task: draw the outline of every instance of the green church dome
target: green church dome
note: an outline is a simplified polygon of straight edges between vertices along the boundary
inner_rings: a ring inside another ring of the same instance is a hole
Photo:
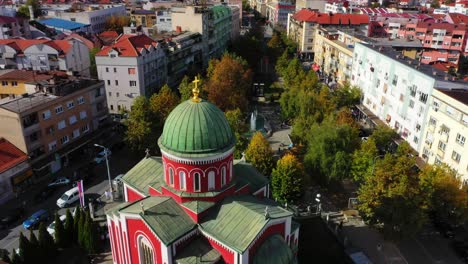
[[[226,151],[234,146],[235,142],[235,138],[224,114],[220,109],[210,102],[200,99],[196,101],[189,99],[176,107],[169,115],[164,126],[162,135],[159,140],[159,145],[162,150],[177,156],[208,156]]]

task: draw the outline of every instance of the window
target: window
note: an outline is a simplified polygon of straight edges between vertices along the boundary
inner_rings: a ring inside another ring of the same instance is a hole
[[[146,237],[140,236],[139,235],[138,241],[139,263],[142,264],[153,264],[154,262],[154,255],[152,247],[150,243]]]
[[[448,135],[450,132],[450,128],[449,128],[444,125],[443,124],[440,131],[443,135],[444,134]]]
[[[200,175],[197,171],[195,174],[194,172],[194,191],[198,191],[196,192],[200,191]]]
[[[396,75],[395,74],[392,81],[392,85],[395,86],[397,85],[398,81],[398,76]]]
[[[73,101],[69,101],[68,103],[67,101],[67,108],[69,109],[74,107],[74,102]]]
[[[118,86],[118,80],[115,80],[115,86]]]
[[[214,171],[210,171],[208,174],[208,190],[212,190],[215,189],[215,173]]]
[[[454,115],[455,113],[455,109],[447,105],[446,108],[446,113],[450,115]]]
[[[77,101],[78,105],[84,104],[84,97],[82,96],[78,98]]]
[[[109,73],[109,68],[108,67],[105,68],[107,73],[108,71]]]
[[[439,150],[444,151],[445,151],[446,147],[446,145],[443,141],[439,141],[438,148]]]
[[[120,94],[118,93],[120,92],[116,92],[116,97],[119,97]]]
[[[428,98],[428,94],[424,93],[421,93],[419,99],[420,102],[425,103],[426,103]]]
[[[452,153],[452,159],[458,163],[459,163],[459,162],[461,159],[461,155],[458,153],[454,151]]]
[[[74,130],[72,136],[73,134],[73,138],[76,138],[80,136],[80,132],[79,129],[76,129]]]
[[[18,85],[17,81],[12,81],[12,86],[18,86]]]
[[[414,108],[415,102],[412,100],[409,101],[409,106],[410,108]]]
[[[55,130],[54,126],[50,126],[45,129],[46,135],[54,134]]]
[[[65,128],[66,126],[65,120],[61,120],[58,124],[58,129],[60,130]]]
[[[60,140],[61,144],[65,144],[69,142],[69,138],[68,135],[63,136]]]
[[[71,125],[77,122],[77,119],[75,115],[74,115],[70,117],[69,118],[69,124]]]
[[[87,112],[85,111],[81,111],[80,114],[80,118],[81,120],[86,118],[87,116]]]
[[[50,142],[49,145],[49,151],[51,151],[55,149],[56,149],[57,145],[57,141],[53,140],[55,141]]]
[[[179,186],[181,190],[186,190],[186,177],[185,172],[181,171],[180,173],[179,171]]]
[[[419,140],[417,136],[414,136],[413,141],[415,144],[419,144],[418,143]]]
[[[2,81],[2,86],[8,86],[8,81]]]
[[[410,87],[410,93],[411,97],[415,97],[417,89],[417,86],[415,85],[411,86]]]
[[[51,114],[50,110],[48,110],[42,113],[42,115],[43,119],[45,120],[50,119],[51,115]]]
[[[131,87],[135,87],[136,85],[136,81],[129,81],[130,88]]]
[[[456,141],[457,143],[463,146],[465,142],[466,138],[460,134],[457,134]]]
[[[88,132],[89,131],[89,127],[88,124],[85,125],[81,127],[81,132],[84,133]]]
[[[111,83],[111,81],[109,80],[107,80],[107,85],[110,85]]]
[[[169,182],[170,186],[174,186],[174,172],[172,168],[169,168]]]
[[[114,107],[111,103],[110,106],[110,110],[114,110]]]
[[[134,68],[128,68],[128,73],[129,75],[133,75],[136,74],[136,69]]]
[[[114,73],[117,73],[117,68],[114,67],[113,69]]]
[[[226,183],[226,167],[223,166],[221,170],[222,174],[221,181],[221,186],[223,187]]]
[[[429,124],[433,126],[436,126],[437,122],[437,120],[435,118],[431,117],[430,116]]]
[[[108,92],[108,96],[111,97],[112,97],[112,92]]]
[[[58,114],[62,113],[63,111],[63,107],[61,106],[57,106],[55,109],[55,113]]]

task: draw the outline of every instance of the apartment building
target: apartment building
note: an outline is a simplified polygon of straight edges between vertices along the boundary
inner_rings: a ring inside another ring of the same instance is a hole
[[[297,0],[296,3],[296,11],[299,11],[303,9],[308,9],[313,10],[319,12],[325,12],[325,6],[328,1],[326,0]]]
[[[231,41],[235,40],[240,36],[241,20],[241,16],[242,16],[241,12],[242,8],[237,5],[228,5],[228,6],[231,10],[231,34],[230,39]]]
[[[420,150],[423,140],[423,132],[426,128],[426,119],[432,94],[435,89],[468,89],[468,83],[451,79],[445,73],[430,66],[408,58],[391,48],[368,44],[356,43],[354,48],[351,84],[359,87],[363,91],[362,105],[381,120],[380,122],[392,128],[416,150]]]
[[[405,38],[405,32],[407,25],[411,24],[415,24],[421,21],[425,21],[434,23],[437,20],[426,14],[395,13],[389,13],[384,12],[380,13],[374,13],[370,16],[369,31],[369,37],[379,37],[392,39],[401,38]]]
[[[0,136],[6,139],[30,157],[32,166],[34,170],[42,173],[50,171],[55,172],[68,162],[68,155],[85,144],[93,132],[105,124],[108,115],[104,85],[101,81],[59,77],[42,82],[38,88],[39,92],[25,95],[20,98],[0,100]]]
[[[467,140],[468,136],[468,90],[458,89],[449,89],[447,90],[434,90],[429,102],[430,105],[426,120],[426,126],[423,133],[423,140],[419,152],[420,157],[430,164],[437,164],[444,163],[455,169],[462,178],[468,185],[468,144]]]
[[[159,33],[166,32],[170,32],[172,29],[172,17],[170,9],[168,10],[157,10],[156,13],[156,24],[157,30]]]
[[[288,19],[288,15],[295,12],[295,8],[296,8],[295,4],[292,3],[287,1],[271,1],[266,4],[266,17],[269,22],[273,25],[275,26],[276,25],[284,27],[288,26],[287,25]]]
[[[47,71],[52,70],[70,71],[77,75],[88,77],[90,74],[90,66],[89,49],[83,42],[76,40],[58,40],[36,39],[6,39],[0,41],[0,68],[5,69],[14,68],[18,69],[37,70]]]
[[[15,191],[32,177],[33,173],[29,163],[28,156],[24,152],[20,150],[8,141],[3,138],[0,138],[0,150],[1,148],[0,157],[1,162],[0,165],[0,204],[2,204],[13,198],[15,194]]]
[[[27,19],[18,17],[13,17],[0,15],[0,39],[8,39],[16,37],[22,37],[29,38],[31,37],[31,33],[29,28],[29,24]]]
[[[105,5],[97,4],[77,4],[71,5],[42,5],[41,8],[46,16],[46,17],[57,18],[63,19],[88,25],[90,25],[89,31],[93,34],[97,34],[105,31],[105,26],[106,20],[113,16],[126,16],[126,10],[125,5],[113,4],[103,4]]]
[[[134,26],[148,27],[150,28],[154,27],[157,23],[156,14],[156,12],[151,10],[132,10],[130,13],[130,17],[131,21]]]
[[[107,100],[110,113],[116,114],[125,109],[130,110],[134,99],[138,96],[150,96],[159,90],[167,81],[166,58],[164,50],[157,42],[145,35],[121,35],[115,40],[114,44],[104,47],[101,51],[96,54],[96,61],[98,76],[99,79],[104,81],[107,95]]]
[[[66,76],[66,73],[62,72],[40,72],[21,70],[10,69],[6,70],[0,70],[0,99],[7,98],[5,97],[14,98],[20,97],[25,94],[29,94],[37,92],[37,85],[41,82],[50,80],[54,78],[54,76],[58,76],[62,75]]]
[[[299,46],[299,52],[304,55],[309,56],[313,55],[314,45],[314,36],[316,35],[316,31],[318,27],[340,26],[355,30],[357,34],[367,36],[367,29],[369,21],[368,15],[358,14],[333,14],[316,12],[309,9],[304,9],[294,14],[289,14],[288,19],[287,36],[297,42]]]

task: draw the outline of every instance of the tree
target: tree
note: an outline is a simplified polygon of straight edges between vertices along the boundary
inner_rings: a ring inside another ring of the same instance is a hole
[[[53,256],[56,250],[53,238],[52,237],[49,233],[46,228],[46,225],[43,221],[39,226],[39,236],[38,234],[39,245],[41,249],[43,255],[47,257]]]
[[[333,91],[333,100],[337,108],[348,107],[348,108],[355,105],[359,103],[361,99],[361,90],[355,86],[351,86],[348,82]]]
[[[427,207],[440,218],[455,223],[462,223],[468,220],[468,186],[463,184],[461,179],[454,170],[445,164],[441,165],[428,165],[421,171],[420,176],[422,192],[428,196],[428,203]]]
[[[281,55],[284,50],[284,45],[281,37],[279,32],[275,31],[273,35],[269,42],[268,41],[267,46],[269,49],[269,54],[272,56],[270,56],[273,60],[277,60],[275,59]]]
[[[29,240],[30,245],[31,249],[31,259],[35,259],[33,260],[40,259],[43,255],[43,254],[40,248],[39,242],[37,238],[32,229],[30,229]]]
[[[242,110],[246,110],[248,104],[247,104],[252,85],[252,72],[248,67],[247,62],[241,58],[231,54],[225,53],[220,60],[211,60],[209,69],[208,70],[208,76],[209,80],[206,86],[206,90],[208,95],[208,99],[224,111],[239,108]]]
[[[73,227],[74,233],[73,231],[74,236],[73,237],[73,241],[78,244],[79,236],[78,237],[79,231],[79,227],[80,221],[82,217],[82,213],[83,214],[81,209],[78,205],[75,210],[75,214],[73,218]]]
[[[57,211],[56,210],[54,222],[55,222],[55,233],[54,231],[55,244],[60,248],[64,248],[66,245],[66,234],[64,228],[63,223],[59,216]]]
[[[369,138],[367,141],[363,141],[359,149],[355,150],[352,156],[351,175],[355,181],[360,182],[360,183],[365,182],[366,178],[370,176],[374,167],[376,160],[378,156],[378,151],[375,142],[373,138]]]
[[[30,242],[29,241],[23,234],[24,233],[20,232],[19,239],[19,255],[24,262],[27,263],[32,262],[34,259],[34,252]]]
[[[192,96],[193,83],[192,83],[187,75],[186,74],[179,85],[178,89],[180,94],[180,101],[183,102],[191,98]]]
[[[66,215],[64,229],[64,234],[65,232],[64,239],[64,245],[65,247],[69,246],[72,242],[73,241],[74,233],[73,218],[72,214],[68,208],[66,211]]]
[[[420,187],[418,175],[413,167],[415,163],[415,158],[411,156],[411,148],[405,141],[398,146],[396,154],[386,154],[382,160],[377,160],[375,165],[374,176],[365,178],[365,183],[361,186],[358,192],[358,198],[359,202],[358,207],[360,214],[368,224],[381,228],[386,238],[393,239],[399,239],[405,236],[409,236],[420,230],[426,220],[425,207],[425,196]]]
[[[359,125],[356,122],[352,116],[351,110],[350,109],[346,107],[341,107],[336,114],[336,123],[339,125],[347,125],[353,128],[359,129]]]
[[[91,77],[96,78],[98,77],[97,70],[96,61],[95,57],[96,53],[100,51],[100,49],[95,47],[96,48],[91,49],[90,52],[89,56],[90,58],[90,73]]]
[[[283,203],[287,203],[295,201],[300,198],[302,187],[304,171],[302,164],[291,154],[287,154],[278,160],[276,168],[272,172],[272,178],[271,182],[272,186],[272,193],[274,198]]]
[[[152,113],[157,117],[157,121],[159,121],[159,126],[161,127],[171,111],[178,105],[180,100],[176,93],[172,91],[172,90],[166,83],[158,93],[153,94],[150,98],[149,103],[149,108]],[[157,122],[154,118],[152,122]]]
[[[38,247],[39,246],[39,242],[37,238],[32,229],[30,229],[29,239],[30,245],[34,248]]]
[[[97,253],[98,247],[99,237],[96,225],[90,216],[90,215],[87,211],[84,226],[84,239],[83,237],[84,248],[88,253],[89,254],[93,254]]]
[[[287,68],[289,63],[290,59],[289,55],[287,51],[284,51],[281,56],[277,59],[275,67],[276,72],[281,76],[283,75]]]
[[[390,149],[394,141],[398,136],[396,132],[390,128],[386,126],[380,126],[374,130],[372,134],[369,138],[371,138],[375,141],[376,147],[377,147],[379,151],[384,152],[390,151]]]
[[[18,264],[23,263],[20,256],[16,253],[15,249],[12,249],[12,253],[11,264]]]
[[[23,5],[19,7],[16,13],[17,16],[20,17],[26,18],[30,18],[30,16],[29,7],[25,5]]]
[[[158,120],[154,120],[152,113],[150,109],[150,104],[148,99],[143,96],[138,96],[134,101],[132,109],[126,122],[128,128],[126,132],[125,139],[130,146],[135,150],[143,150],[147,148],[154,149],[158,149],[156,139],[160,133],[160,129]]]
[[[273,165],[273,153],[270,146],[269,142],[265,139],[261,132],[256,132],[253,136],[245,152],[247,162],[249,162],[264,175],[270,177]]]
[[[231,129],[235,135],[236,141],[234,156],[237,159],[242,157],[242,153],[243,153],[247,146],[248,141],[244,135],[247,131],[247,127],[244,121],[243,115],[239,108],[234,109],[236,110],[229,110],[225,112],[226,119],[227,119]]]
[[[77,231],[78,239],[78,244],[81,248],[85,248],[86,233],[85,230],[86,214],[89,212],[86,212],[82,211],[79,218],[78,227],[78,233]]]
[[[112,16],[108,18],[105,23],[105,29],[109,31],[115,31],[119,34],[122,34],[123,32],[123,27],[126,27],[130,25],[130,17],[126,16]]]
[[[9,252],[5,250],[0,251],[2,252],[0,258],[2,260],[7,263],[12,263],[12,261],[9,256]]]

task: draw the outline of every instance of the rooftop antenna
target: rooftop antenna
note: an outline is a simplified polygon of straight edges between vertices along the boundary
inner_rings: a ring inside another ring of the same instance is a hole
[[[149,148],[146,148],[145,153],[145,158],[149,158],[150,156],[150,152]]]
[[[142,215],[145,215],[144,204],[142,200],[140,203],[140,205],[142,213]]]

